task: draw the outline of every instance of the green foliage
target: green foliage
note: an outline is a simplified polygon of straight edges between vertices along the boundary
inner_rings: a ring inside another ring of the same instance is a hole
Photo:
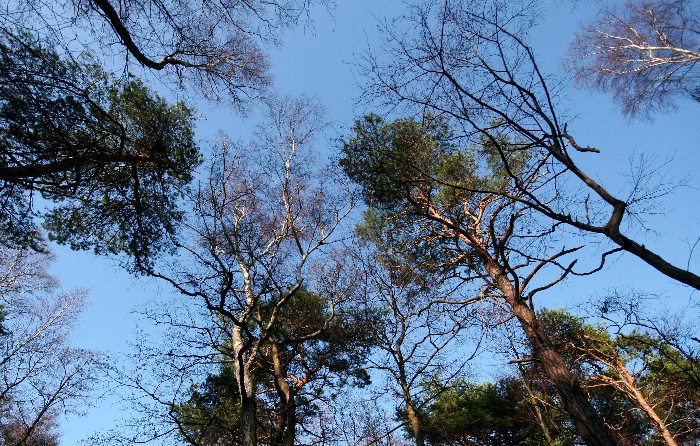
[[[582,369],[586,367],[586,362],[582,360],[581,351],[585,349],[601,349],[607,353],[611,353],[611,337],[602,325],[596,326],[585,323],[583,319],[563,309],[547,310],[538,312],[538,319],[543,327],[549,342],[571,368],[581,374],[587,373]]]
[[[293,296],[289,302],[281,308],[278,322],[273,328],[272,338],[284,349],[288,364],[289,373],[298,376],[304,376],[306,369],[319,371],[318,375],[310,377],[312,380],[321,379],[324,385],[334,386],[331,378],[339,379],[341,383],[334,383],[341,386],[349,379],[355,385],[365,385],[369,383],[369,376],[363,365],[370,349],[372,341],[370,332],[366,329],[367,317],[362,311],[349,308],[335,308],[331,318],[328,298],[306,289],[300,289]],[[263,306],[261,310],[268,318],[270,309]]]
[[[439,183],[448,183],[454,186],[468,186],[477,181],[476,166],[472,154],[460,151],[451,144],[451,131],[444,121],[436,117],[426,117],[421,123],[405,118],[386,124],[381,117],[371,114],[356,122],[353,128],[353,137],[344,143],[340,165],[348,176],[362,187],[365,198],[370,206],[395,211],[405,208],[405,200],[417,194],[449,202],[459,199],[458,189],[454,187],[444,187]]]
[[[657,435],[656,427],[625,393],[599,379],[603,374],[617,379],[619,373],[600,361],[618,354],[637,378],[637,385],[672,430],[679,444],[694,445],[698,440],[699,415],[698,390],[691,383],[699,360],[684,353],[668,339],[637,331],[613,337],[602,325],[587,324],[583,319],[563,310],[543,310],[538,317],[554,347],[561,353],[571,368],[579,374],[595,409],[616,434],[622,444],[661,445],[664,441]],[[495,383],[475,384],[463,379],[447,384],[435,378],[425,384],[424,401],[421,416],[426,438],[431,445],[531,445],[572,446],[580,442],[557,394],[536,362],[519,364],[520,377],[506,377]],[[399,416],[405,420],[405,412]]]
[[[521,445],[538,445],[545,444],[541,429],[533,415],[523,383],[514,378],[504,378],[495,383],[474,384],[463,379],[458,380],[447,387],[436,378],[425,385],[430,403],[425,408],[422,419],[427,439],[432,446],[458,444],[463,445],[498,446]]]
[[[418,196],[425,197],[432,205],[445,209],[469,203],[476,195],[504,193],[512,179],[523,175],[529,159],[528,152],[507,136],[483,137],[479,143],[471,147],[463,148],[456,145],[457,140],[445,120],[439,117],[427,115],[419,122],[409,119],[399,119],[387,124],[379,115],[370,114],[355,122],[351,137],[343,145],[340,166],[349,177],[361,186],[365,199],[370,206],[396,213],[407,210],[406,204]]]
[[[340,165],[347,176],[359,185],[369,208],[358,231],[361,237],[377,245],[388,256],[385,260],[422,267],[424,272],[435,273],[452,268],[456,257],[462,265],[477,265],[463,255],[470,255],[471,248],[442,237],[442,243],[434,242],[443,229],[441,224],[430,221],[430,216],[434,211],[447,218],[466,232],[476,232],[475,221],[467,214],[478,215],[488,203],[503,200],[503,193],[518,193],[512,186],[514,181],[519,181],[525,173],[529,159],[527,152],[505,135],[492,138],[483,137],[477,144],[462,148],[445,120],[435,116],[426,116],[419,122],[409,119],[400,119],[387,123],[379,116],[371,114],[355,122],[351,137],[344,143]]]
[[[657,412],[670,424],[670,428],[680,444],[698,444],[700,440],[700,358],[697,351],[686,349],[676,340],[659,333],[646,332],[639,330],[635,330],[628,334],[616,336],[615,345],[632,364],[637,363],[640,370],[638,384],[649,397]]]
[[[75,249],[93,249],[99,253],[127,253],[145,259],[160,249],[164,235],[172,233],[181,214],[177,207],[182,188],[191,180],[192,170],[201,160],[193,136],[193,111],[180,102],[170,105],[135,79],[117,80],[89,60],[77,61],[61,55],[49,45],[26,33],[3,30],[0,34],[0,222],[12,236],[8,243],[39,245],[33,223],[32,194],[37,193],[57,204],[45,218],[50,237]]]
[[[232,445],[241,444],[241,433],[239,427],[240,413],[239,394],[232,368],[223,365],[218,374],[209,375],[201,385],[193,386],[190,390],[190,397],[186,403],[173,407],[171,412],[178,425],[180,434],[193,444],[204,446],[213,446],[223,444],[228,444]]]
[[[350,309],[337,309],[331,320],[328,299],[318,294],[301,288],[291,297],[289,302],[280,308],[277,322],[272,329],[271,339],[261,349],[254,368],[254,378],[257,388],[261,389],[256,399],[258,406],[258,439],[270,439],[277,434],[279,415],[284,409],[278,398],[277,389],[272,378],[274,374],[270,345],[273,341],[281,353],[280,359],[293,394],[298,424],[302,424],[312,415],[318,413],[317,399],[323,396],[334,398],[333,392],[349,384],[361,386],[369,384],[369,375],[363,367],[371,345],[370,335],[363,315]],[[181,435],[189,441],[199,445],[239,444],[241,440],[240,421],[240,399],[235,377],[230,365],[225,365],[215,374],[209,375],[203,383],[192,387],[187,402],[174,408]],[[259,308],[260,324],[267,324],[274,308],[269,304],[261,303]]]
[[[451,131],[442,119],[428,117],[422,122],[405,119],[387,123],[378,115],[368,115],[354,124],[352,138],[344,143],[340,166],[351,179],[360,185],[365,199],[370,206],[357,230],[362,239],[377,245],[382,253],[380,261],[394,265],[427,265],[440,262],[445,256],[440,247],[432,243],[424,243],[422,238],[406,233],[405,229],[412,226],[421,213],[417,207],[423,207],[425,203],[416,206],[411,202],[412,198],[424,197],[437,201],[449,201],[451,205],[455,205],[461,192],[457,188],[443,186],[435,179],[444,174],[453,183],[465,183],[471,178],[476,168],[469,155],[460,153],[450,142]]]
[[[693,353],[682,350],[675,340],[658,334],[656,335],[638,330],[634,330],[628,334],[616,337],[616,343],[619,349],[624,350],[630,358],[638,358],[645,363],[649,374],[658,377],[664,376],[669,385],[681,385],[688,388],[690,392],[700,395],[700,357]]]
[[[621,380],[620,371],[616,365],[617,358],[634,378],[636,387],[645,397],[660,417],[664,419],[680,444],[687,440],[691,444],[698,440],[697,433],[700,427],[700,358],[685,349],[677,342],[658,332],[637,329],[630,332],[613,335],[606,330],[604,324],[592,325],[564,310],[543,310],[538,316],[550,341],[572,369],[581,376],[582,382],[586,385],[592,402],[600,414],[610,426],[614,426],[618,434],[633,444],[656,444],[653,439],[656,428],[626,393],[608,383],[612,380]]]

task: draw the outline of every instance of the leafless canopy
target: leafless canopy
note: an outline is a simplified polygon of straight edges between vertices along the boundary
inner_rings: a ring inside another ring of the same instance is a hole
[[[273,350],[285,347],[277,337],[285,314],[300,301],[307,290],[325,297],[322,319],[316,330],[286,338],[284,342],[302,343],[313,339],[326,330],[336,315],[336,310],[349,298],[342,256],[329,252],[338,238],[339,226],[353,208],[352,194],[328,174],[319,175],[314,169],[313,140],[325,122],[318,104],[306,99],[271,101],[267,119],[250,145],[243,146],[223,135],[210,164],[208,176],[191,196],[191,211],[175,246],[173,257],[154,266],[142,265],[143,272],[168,283],[210,314],[214,327],[206,331],[210,341],[198,354],[206,361],[224,362],[231,368],[239,394],[241,413],[240,429],[245,446],[257,444],[258,403],[271,396],[262,394],[260,379],[262,358],[271,358],[276,386],[282,388],[310,378],[308,374],[295,376],[289,365],[273,364],[282,356]]]
[[[611,92],[627,114],[647,116],[652,112],[672,106],[679,97],[690,95],[697,100],[700,96],[697,65],[700,60],[700,12],[696,0],[655,0],[647,1],[629,0],[620,8],[610,8],[603,10],[595,21],[584,28],[571,47],[571,59],[578,80],[604,91]]]
[[[91,388],[95,383],[98,357],[92,352],[67,346],[69,335],[80,309],[85,292],[81,290],[63,294],[57,293],[57,283],[45,272],[51,259],[49,255],[26,251],[3,248],[0,252],[0,307],[6,314],[0,339],[0,438],[14,445],[52,444],[52,428],[55,416],[67,412],[78,412],[84,407]]]
[[[228,0],[212,2],[203,2],[187,0],[71,0],[63,4],[41,0],[17,0],[0,11],[3,26],[14,28],[32,27],[38,34],[49,36],[65,44],[66,48],[79,51],[85,48],[76,42],[91,44],[91,38],[104,48],[106,53],[120,52],[128,69],[134,61],[139,65],[165,74],[166,78],[196,89],[210,98],[222,98],[239,103],[247,97],[254,96],[268,84],[267,61],[262,46],[276,42],[278,30],[303,22],[315,0]]]

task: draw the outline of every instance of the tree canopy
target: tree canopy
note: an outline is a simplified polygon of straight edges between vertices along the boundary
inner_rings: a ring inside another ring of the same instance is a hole
[[[570,110],[564,107],[576,81],[610,93],[623,104],[622,119],[672,109],[684,95],[697,99],[697,2],[689,0],[614,1],[575,36],[575,18],[531,0],[413,0],[400,15],[367,32],[369,49],[358,60],[362,116],[342,115],[349,127],[338,137],[318,100],[276,96],[272,79],[293,90],[313,74],[334,98],[344,94],[328,63],[355,44],[356,14],[363,4],[393,8],[389,2],[330,3],[325,0],[65,0],[12,0],[0,10],[0,441],[9,446],[60,445],[60,420],[108,400],[123,410],[125,424],[87,439],[93,445],[446,446],[695,446],[700,440],[700,340],[694,318],[700,278],[692,267],[696,245],[693,223],[692,195],[678,197],[684,221],[672,221],[657,208],[682,179],[667,179],[642,157],[619,179],[621,158],[647,142],[624,133],[630,128],[661,144],[692,145],[691,129],[626,127],[605,114],[605,98],[577,96]],[[116,335],[108,359],[69,344],[95,343],[128,300],[116,298],[115,259],[140,281],[128,288],[141,318],[135,345]],[[52,241],[89,254],[57,249],[70,280],[112,287],[92,305],[110,313],[73,332],[85,291],[59,292],[47,266]],[[300,43],[316,37],[309,21],[320,5],[343,12],[324,33],[340,46],[311,52]],[[574,43],[551,39],[551,29],[529,38],[545,12],[569,29]],[[238,122],[214,136],[199,119],[225,126],[231,112]],[[579,142],[600,136],[602,144],[619,144],[614,154]],[[561,66],[547,72],[557,51],[565,52],[571,80]],[[105,389],[90,401],[92,385],[104,378]],[[294,61],[284,72],[271,65],[276,60]],[[595,115],[584,127],[573,117]],[[299,26],[298,36],[281,32]],[[276,56],[270,48],[287,44]]]
[[[571,46],[571,65],[579,82],[612,94],[626,114],[649,118],[656,112],[673,108],[681,98],[700,99],[697,64],[700,60],[698,35],[700,28],[698,3],[694,0],[653,0],[649,1],[627,1],[620,5],[606,5],[600,10],[597,18],[584,26]]]
[[[79,249],[94,248],[96,252],[128,252],[141,257],[159,249],[163,235],[172,232],[180,213],[176,205],[183,188],[192,178],[192,171],[201,159],[194,140],[192,110],[180,102],[172,105],[153,93],[137,79],[120,80],[107,73],[89,57],[79,60],[60,54],[47,43],[36,40],[29,32],[3,30],[0,34],[0,198],[2,203],[0,222],[9,237],[4,242],[17,245],[38,242],[35,215],[41,211],[32,203],[37,196],[57,203],[45,214],[50,237]]]

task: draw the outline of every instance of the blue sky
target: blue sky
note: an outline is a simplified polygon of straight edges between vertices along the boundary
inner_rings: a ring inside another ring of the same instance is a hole
[[[685,265],[689,248],[698,236],[700,221],[698,198],[699,178],[692,171],[697,168],[700,155],[697,145],[700,140],[700,108],[697,103],[681,102],[677,111],[657,115],[653,123],[626,119],[607,95],[566,87],[561,102],[572,119],[568,128],[581,144],[601,148],[601,154],[582,156],[581,164],[591,173],[614,191],[624,190],[625,174],[629,173],[630,158],[643,153],[656,156],[659,161],[671,159],[667,167],[669,178],[688,177],[689,186],[659,202],[659,214],[650,217],[646,223],[657,232],[639,232],[637,237],[675,263]],[[330,13],[321,7],[313,12],[314,27],[284,33],[282,47],[271,49],[271,70],[277,91],[283,95],[303,95],[317,97],[325,107],[335,127],[317,146],[327,145],[327,153],[333,152],[332,136],[344,133],[355,117],[372,110],[371,105],[355,103],[360,91],[361,75],[353,65],[367,49],[379,47],[377,21],[395,16],[405,9],[403,2],[396,0],[340,0]],[[143,307],[157,298],[169,300],[171,293],[165,284],[131,276],[121,268],[116,260],[54,246],[57,260],[52,270],[66,288],[85,287],[90,290],[87,307],[72,340],[76,346],[108,352],[128,352],[138,318],[132,311]],[[593,280],[567,283],[546,299],[546,306],[571,305],[616,287],[664,293],[663,307],[679,310],[700,299],[686,288],[671,282],[632,256],[619,256]],[[532,30],[531,42],[544,70],[564,78],[563,59],[576,27],[592,13],[581,1],[575,8],[569,2],[558,0],[542,6],[542,18],[538,27]],[[62,426],[64,444],[73,445],[92,432],[112,428],[127,410],[109,393],[96,399],[94,407],[88,407],[86,417],[67,417]],[[223,107],[204,103],[195,103],[197,108],[205,119],[198,126],[198,137],[204,142],[215,137],[220,128],[235,137],[246,137],[254,123]],[[689,269],[697,271],[700,261],[699,251]],[[178,95],[174,92],[161,92],[173,98]]]

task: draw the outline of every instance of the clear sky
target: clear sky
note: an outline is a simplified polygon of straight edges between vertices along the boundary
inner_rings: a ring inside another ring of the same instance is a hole
[[[606,95],[566,87],[562,101],[572,119],[569,128],[581,144],[600,147],[602,154],[587,155],[583,163],[593,175],[615,190],[624,190],[625,174],[629,173],[630,157],[643,153],[655,155],[659,160],[670,159],[668,170],[670,177],[690,176],[688,182],[692,187],[684,188],[659,204],[659,215],[652,216],[646,223],[657,232],[638,233],[639,237],[675,263],[685,265],[689,249],[699,235],[700,211],[698,204],[699,178],[692,172],[697,168],[700,157],[697,146],[700,139],[700,105],[689,102],[681,103],[678,111],[658,115],[653,123],[628,120],[620,115],[619,109]],[[396,16],[404,10],[404,3],[397,0],[337,0],[337,5],[330,13],[321,8],[313,12],[314,27],[287,32],[283,38],[283,46],[271,50],[271,71],[279,94],[316,96],[326,108],[335,125],[335,134],[342,134],[357,116],[372,110],[371,106],[356,104],[361,76],[352,65],[368,48],[380,48],[376,30],[378,21]],[[116,260],[94,256],[90,253],[76,253],[62,247],[53,247],[58,257],[52,271],[67,288],[84,287],[90,289],[89,303],[74,335],[74,345],[112,353],[129,351],[128,343],[134,339],[137,317],[131,310],[142,308],[157,297],[169,299],[170,289],[151,280],[136,279],[119,267]],[[700,301],[688,289],[672,283],[631,256],[618,256],[595,280],[565,285],[547,299],[547,305],[572,304],[615,287],[633,287],[641,291],[664,292],[664,305],[672,309],[684,308],[691,300]],[[591,13],[582,2],[574,9],[569,2],[559,1],[545,4],[539,26],[532,31],[532,44],[545,71],[564,77],[562,60],[575,29]],[[113,427],[127,409],[108,393],[99,397],[83,417],[71,416],[62,422],[63,444],[72,446],[91,433]],[[246,137],[251,123],[221,106],[198,103],[197,108],[206,120],[198,124],[198,136],[203,141],[214,137],[221,128],[234,136]],[[700,261],[698,252],[690,268],[697,272]],[[328,154],[336,149],[328,141]]]

